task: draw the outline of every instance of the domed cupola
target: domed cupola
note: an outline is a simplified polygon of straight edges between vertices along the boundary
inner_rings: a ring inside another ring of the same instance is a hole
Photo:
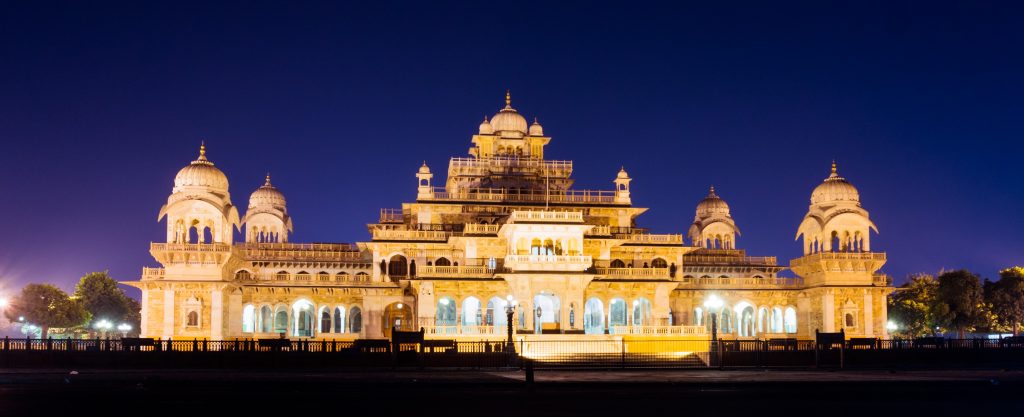
[[[287,213],[285,196],[272,184],[268,173],[264,184],[252,193],[249,200],[249,206],[243,219],[246,241],[252,243],[275,243],[288,241],[288,235],[293,229],[291,217]]]
[[[506,106],[493,116],[490,123],[493,127],[495,133],[503,134],[501,136],[510,136],[521,137],[528,132],[527,120],[513,108],[511,106],[510,92],[506,92]]]
[[[729,205],[715,193],[714,186],[711,186],[708,195],[698,203],[693,224],[689,228],[688,235],[695,246],[711,249],[734,249],[736,235],[741,234],[731,215]]]
[[[286,211],[286,201],[284,195],[275,187],[271,183],[269,173],[265,179],[265,184],[252,193],[249,200],[249,210],[265,208],[270,209],[277,209],[282,211]]]
[[[696,218],[699,219],[709,217],[718,214],[726,216],[730,216],[730,210],[727,203],[715,193],[714,186],[710,186],[709,194],[696,206]]]
[[[536,118],[535,118],[534,122],[530,125],[529,130],[529,135],[532,136],[544,136],[542,127],[539,123]]]
[[[174,193],[186,187],[204,187],[210,189],[210,191],[218,191],[223,193],[227,193],[229,186],[228,180],[226,176],[220,169],[216,168],[212,162],[207,159],[205,144],[201,144],[199,157],[188,165],[180,170],[177,174],[174,181]]]
[[[489,135],[494,134],[494,128],[488,120],[488,119],[485,115],[483,122],[480,124],[478,133],[481,135]]]
[[[207,158],[205,143],[200,146],[199,157],[182,169],[176,175],[172,192],[158,214],[158,221],[167,218],[167,243],[220,243],[231,244],[233,239],[233,228],[239,225],[238,209],[231,203],[227,176]]]
[[[838,175],[836,163],[833,161],[830,175],[818,186],[813,191],[811,197],[811,204],[814,205],[845,201],[859,203],[859,193],[857,189],[844,178]]]

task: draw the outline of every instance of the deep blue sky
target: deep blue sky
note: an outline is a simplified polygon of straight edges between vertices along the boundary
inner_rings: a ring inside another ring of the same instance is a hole
[[[901,282],[906,273],[964,267],[994,278],[998,269],[1024,262],[1024,189],[1020,170],[1024,136],[1024,12],[1007,5],[859,3],[855,9],[817,3],[702,5],[580,2],[507,3],[321,4],[287,2],[206,4],[8,2],[0,5],[0,205],[0,289],[14,291],[27,282],[47,280],[70,290],[80,275],[107,268],[119,280],[137,279],[141,266],[155,266],[147,244],[164,238],[164,225],[155,221],[178,169],[196,157],[199,140],[206,139],[210,158],[230,176],[233,201],[242,208],[268,169],[288,200],[297,242],[364,241],[380,207],[396,207],[415,198],[414,172],[423,160],[443,174],[449,157],[464,154],[480,120],[501,108],[506,87],[512,90],[514,106],[529,118],[538,117],[553,140],[546,153],[550,158],[575,160],[577,187],[609,189],[620,164],[632,175],[634,203],[652,209],[639,222],[657,232],[684,233],[710,183],[727,200],[743,233],[738,245],[755,255],[776,255],[782,263],[801,254],[794,236],[812,190],[827,174],[831,158],[839,159],[840,172],[856,185],[881,234],[872,238],[874,248],[890,253],[886,270]]]

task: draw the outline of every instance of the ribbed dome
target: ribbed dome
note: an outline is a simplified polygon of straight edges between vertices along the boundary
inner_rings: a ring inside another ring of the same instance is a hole
[[[430,172],[430,170],[425,161],[424,161],[420,168],[418,169],[418,173],[421,174],[429,174]]]
[[[249,209],[260,208],[275,208],[284,211],[286,207],[286,201],[284,195],[275,187],[270,183],[270,175],[268,174],[264,185],[259,188],[252,193],[249,200]]]
[[[857,189],[844,178],[838,175],[835,162],[833,162],[830,176],[821,184],[814,189],[811,196],[811,204],[820,204],[844,201],[859,202],[859,193]]]
[[[541,125],[539,123],[536,118],[535,118],[534,122],[530,125],[529,130],[529,135],[532,136],[543,136],[543,129]]]
[[[492,118],[490,122],[495,132],[510,131],[519,132],[523,134],[527,134],[528,130],[526,119],[515,110],[511,105],[510,93],[506,92],[506,106],[496,114]]]
[[[716,214],[720,214],[728,216],[731,213],[728,205],[725,201],[715,194],[714,187],[711,186],[708,196],[697,205],[696,214],[698,218],[707,217]]]
[[[200,148],[199,158],[180,170],[175,177],[174,184],[175,189],[182,187],[208,187],[223,192],[227,192],[229,184],[226,175],[207,159],[206,154],[205,143]]]
[[[621,167],[616,177],[618,179],[629,179],[628,173],[624,170],[624,167]]]
[[[485,116],[483,121],[479,127],[479,134],[484,135],[489,135],[494,133],[494,127],[491,125],[486,116]]]

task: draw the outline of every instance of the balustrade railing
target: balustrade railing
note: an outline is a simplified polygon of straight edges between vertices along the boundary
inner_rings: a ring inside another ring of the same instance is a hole
[[[737,265],[759,265],[772,266],[777,265],[776,257],[770,256],[760,257],[738,256],[720,256],[698,255],[688,255],[683,257],[684,264],[691,265],[724,265],[728,266]]]
[[[342,261],[361,261],[363,257],[356,244],[347,244],[309,243],[305,244],[291,243],[246,243],[237,245],[236,248],[243,257],[248,260],[319,260]]]
[[[605,275],[609,278],[655,278],[668,279],[670,274],[669,268],[596,268],[597,275]]]
[[[611,229],[609,226],[597,225],[585,232],[585,236],[611,236]]]
[[[554,191],[546,194],[542,192],[522,192],[501,188],[477,188],[449,191],[444,188],[436,187],[430,200],[476,201],[515,202],[527,202],[540,203],[545,202],[562,203],[611,204],[615,204],[615,192],[600,190],[576,190]]]
[[[142,280],[155,280],[164,279],[167,271],[163,268],[143,267],[142,274]]]
[[[222,243],[151,243],[151,250],[156,251],[168,251],[191,252],[222,252],[229,251],[232,246]]]
[[[707,277],[703,278],[683,277],[680,281],[680,286],[712,288],[737,287],[760,287],[773,288],[778,287],[791,288],[804,286],[802,278],[786,278],[782,277],[770,278],[721,278]]]
[[[372,232],[372,238],[375,240],[410,240],[433,241],[447,241],[448,237],[451,236],[451,232],[426,230],[401,230],[375,229]]]
[[[580,212],[564,211],[515,211],[510,215],[510,220],[514,222],[583,222],[583,214]]]
[[[566,177],[571,174],[573,167],[572,161],[554,160],[545,160],[533,158],[512,158],[500,157],[478,158],[453,157],[450,161],[449,168],[449,176],[471,174],[482,174],[495,169],[499,169],[503,172],[535,172],[542,169],[541,176],[545,171],[549,176],[558,177]]]
[[[631,243],[665,244],[683,244],[683,238],[681,234],[633,234],[628,236],[628,241]]]
[[[382,208],[380,211],[379,223],[402,223],[404,218],[402,209],[390,208]]]
[[[609,327],[609,333],[620,335],[704,335],[708,332],[704,326],[683,326],[661,325],[618,325]]]
[[[863,261],[873,260],[876,261],[886,261],[886,253],[882,252],[821,252],[819,253],[809,254],[791,261],[791,265],[796,266],[823,261],[834,260]]]
[[[495,270],[484,266],[469,266],[465,265],[453,266],[440,266],[435,265],[431,266],[417,267],[417,275],[423,277],[485,277],[494,275]]]
[[[478,224],[468,223],[464,225],[463,234],[470,235],[493,235],[497,234],[498,230],[500,229],[500,225],[494,224]]]

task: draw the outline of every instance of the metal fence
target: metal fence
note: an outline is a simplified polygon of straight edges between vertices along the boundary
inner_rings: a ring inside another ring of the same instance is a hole
[[[1024,365],[1024,340],[1019,338],[997,339],[851,339],[839,344],[826,346],[813,340],[781,339],[749,340],[705,340],[662,338],[626,338],[590,339],[566,337],[562,339],[518,339],[510,346],[504,341],[425,340],[412,343],[397,343],[384,339],[364,339],[345,341],[269,339],[207,340],[113,339],[0,339],[0,368],[65,367],[245,368],[264,367],[384,367],[497,368],[521,367],[527,363],[534,368],[659,368],[692,369],[757,367],[862,367]]]

